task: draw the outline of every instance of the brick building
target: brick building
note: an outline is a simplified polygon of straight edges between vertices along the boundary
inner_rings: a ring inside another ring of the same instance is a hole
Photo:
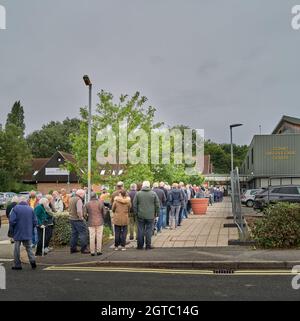
[[[23,179],[23,183],[28,184],[34,185],[37,190],[42,193],[45,194],[52,190],[59,190],[64,187],[68,192],[75,188],[81,187],[78,176],[76,174],[63,169],[62,168],[66,161],[71,163],[75,161],[73,155],[61,151],[57,151],[51,158],[37,158],[32,160],[30,171],[25,175]]]

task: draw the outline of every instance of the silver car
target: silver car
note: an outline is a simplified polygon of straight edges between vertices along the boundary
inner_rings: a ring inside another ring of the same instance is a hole
[[[2,192],[4,193],[0,193],[0,208],[5,208],[10,201],[11,203],[12,198],[18,194],[11,192]]]
[[[242,204],[244,204],[248,207],[253,207],[254,203],[254,201],[255,195],[263,191],[263,189],[247,189],[241,196],[241,200]]]

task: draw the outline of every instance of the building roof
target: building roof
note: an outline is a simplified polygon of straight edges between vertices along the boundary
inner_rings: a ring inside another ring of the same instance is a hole
[[[285,124],[285,122],[295,125],[299,125],[300,127],[300,118],[293,117],[289,116],[283,115],[281,119],[273,131],[272,134],[278,134],[279,129],[280,129],[284,122]]]
[[[29,169],[25,175],[23,176],[23,180],[24,182],[28,181],[32,181],[33,175],[34,173],[38,171],[48,162],[50,158],[35,158],[31,160],[31,163]]]
[[[76,161],[73,155],[72,154],[60,151],[58,151],[62,156],[65,160],[71,163],[76,163]]]

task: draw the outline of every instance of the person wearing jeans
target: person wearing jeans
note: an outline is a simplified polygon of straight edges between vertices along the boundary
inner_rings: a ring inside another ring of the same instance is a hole
[[[170,214],[170,221],[169,223],[171,228],[173,228],[173,221],[175,218],[175,222],[174,226],[175,228],[180,224],[178,224],[180,220],[180,212],[181,208],[184,204],[183,194],[181,189],[178,188],[178,184],[176,183],[174,183],[170,192],[168,201],[170,205],[171,209]]]
[[[142,187],[141,191],[137,193],[134,199],[133,206],[134,212],[137,216],[138,224],[138,240],[137,249],[143,249],[145,242],[146,244],[146,249],[152,249],[151,242],[154,221],[155,217],[158,217],[160,208],[160,202],[158,197],[156,193],[150,189],[150,181],[144,181]]]
[[[85,190],[79,189],[74,196],[70,199],[69,208],[70,220],[72,231],[70,246],[70,254],[78,252],[77,248],[78,238],[80,239],[81,251],[82,254],[88,254],[90,253],[87,248],[88,244],[88,234],[86,225],[84,221],[83,210],[83,202],[85,194]]]
[[[166,227],[166,201],[167,201],[165,193],[162,189],[159,188],[159,183],[154,183],[153,186],[153,190],[157,195],[159,199],[160,203],[160,208],[159,215],[156,228],[157,228],[157,232],[159,232],[164,228]]]
[[[171,206],[170,216],[170,220],[169,224],[171,229],[176,228],[178,225],[179,217],[181,206]]]
[[[131,206],[129,217],[129,226],[130,240],[134,240],[135,237],[137,240],[137,222],[136,217],[133,211],[133,207]],[[133,204],[133,201],[135,196],[137,192],[137,184],[133,183],[130,187],[130,192],[128,193],[131,200],[131,204]]]
[[[115,228],[115,250],[118,250],[120,245],[123,251],[124,249],[125,251],[127,233],[129,221],[129,215],[131,207],[131,200],[129,196],[127,196],[127,194],[125,190],[121,190],[120,195],[115,197],[114,200],[112,208],[113,216],[113,221]]]
[[[16,205],[12,210],[9,217],[9,223],[11,227],[12,231],[12,235],[15,241],[14,248],[14,266],[11,268],[14,270],[21,270],[22,268],[20,257],[20,247],[22,243],[25,246],[29,261],[33,270],[36,268],[36,264],[35,257],[32,251],[31,245],[34,227],[37,225],[37,219],[34,213],[33,209],[28,206],[25,198],[21,198],[19,205]]]

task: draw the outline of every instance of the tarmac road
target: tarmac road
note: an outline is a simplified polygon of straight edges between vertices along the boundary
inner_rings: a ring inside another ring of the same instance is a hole
[[[55,269],[46,270],[40,266],[37,271],[32,271],[26,264],[22,271],[12,271],[10,262],[2,263],[6,269],[7,279],[7,290],[0,290],[0,301],[9,300],[80,300],[121,301],[140,300],[144,301],[161,300],[194,300],[198,301],[205,300],[300,300],[300,290],[293,290],[291,284],[293,275],[255,275],[256,271],[249,275],[222,275],[190,274],[189,272],[178,274],[173,270],[162,272],[155,270],[146,273],[135,269],[108,271],[104,269],[96,271],[92,269],[76,267],[77,271],[73,271],[69,267],[63,266],[60,271]]]

